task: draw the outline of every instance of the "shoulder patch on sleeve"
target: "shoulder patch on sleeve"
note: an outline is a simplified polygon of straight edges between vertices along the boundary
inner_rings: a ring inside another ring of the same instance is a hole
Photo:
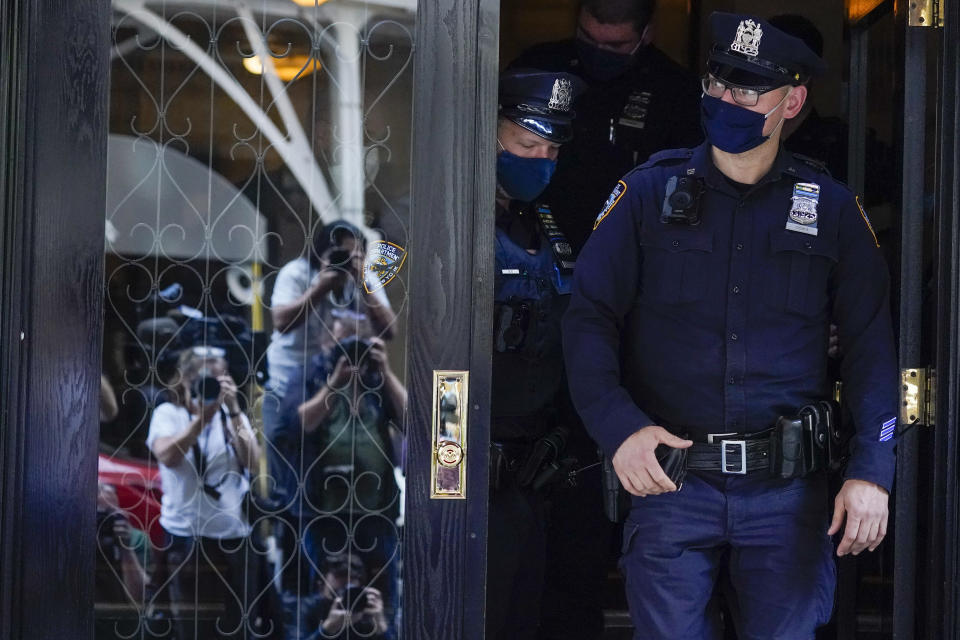
[[[859,196],[855,196],[855,200],[861,216],[865,223],[873,238],[875,245],[879,248],[879,243],[875,232],[862,205],[859,200]]]
[[[596,219],[593,229],[595,230],[599,225],[607,216],[617,204],[625,193],[627,189],[626,183],[621,179],[614,188]]]
[[[672,160],[689,160],[693,155],[693,149],[668,149],[652,154],[647,161],[637,168],[644,168],[651,167],[664,162]]]

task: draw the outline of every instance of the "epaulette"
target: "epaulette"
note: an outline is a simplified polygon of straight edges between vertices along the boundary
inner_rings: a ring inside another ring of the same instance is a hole
[[[689,160],[694,154],[694,149],[668,149],[652,154],[647,161],[636,168],[642,169],[665,163],[669,161],[682,161]]]
[[[805,155],[797,153],[792,153],[793,157],[819,173],[824,173],[832,177],[825,163]]]

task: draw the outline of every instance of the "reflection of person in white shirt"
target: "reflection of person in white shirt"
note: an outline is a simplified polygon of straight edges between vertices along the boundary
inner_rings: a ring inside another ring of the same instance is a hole
[[[183,604],[213,598],[226,604],[227,617],[219,625],[229,638],[229,631],[243,632],[239,598],[250,591],[244,585],[244,559],[250,527],[243,511],[243,499],[249,488],[247,471],[255,468],[261,452],[254,433],[238,402],[236,385],[228,373],[223,349],[196,346],[182,352],[170,389],[175,399],[156,407],[151,422],[146,444],[159,462],[163,492],[160,523],[166,534],[166,562],[170,577],[170,596],[176,618],[181,618]],[[196,571],[198,544],[202,549],[199,557],[216,571]],[[204,586],[203,574],[223,576]],[[177,630],[181,638],[186,637],[182,630]]]

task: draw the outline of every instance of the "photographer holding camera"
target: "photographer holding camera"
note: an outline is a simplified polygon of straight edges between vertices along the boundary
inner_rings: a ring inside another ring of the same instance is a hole
[[[312,631],[305,640],[332,640],[354,637],[376,640],[382,640],[386,637],[387,627],[382,596],[378,589],[366,585],[369,573],[363,561],[356,555],[334,554],[326,556],[324,573],[316,580],[317,592],[302,599],[299,627]]]
[[[304,473],[305,501],[300,540],[302,553],[313,568],[319,565],[325,553],[336,552],[363,559],[375,576],[386,603],[388,621],[393,620],[397,607],[396,562],[398,534],[397,527],[401,495],[394,474],[401,435],[398,426],[406,405],[407,392],[390,366],[385,344],[380,338],[363,339],[352,336],[343,339],[318,359],[316,370],[304,383],[306,400],[297,405],[294,419],[302,427],[305,454],[312,462]],[[392,623],[386,633],[392,638]]]
[[[256,573],[246,567],[250,528],[243,510],[244,499],[249,489],[248,471],[255,469],[260,453],[256,437],[238,402],[236,385],[228,374],[224,350],[214,347],[197,346],[183,350],[170,389],[175,400],[158,405],[152,416],[147,445],[159,462],[163,489],[160,523],[166,534],[165,560],[170,577],[170,598],[179,640],[186,640],[190,629],[201,630],[185,611],[185,606],[198,600],[223,602],[226,616],[217,615],[215,636],[205,635],[201,637],[245,637],[246,595],[258,592],[249,583]]]

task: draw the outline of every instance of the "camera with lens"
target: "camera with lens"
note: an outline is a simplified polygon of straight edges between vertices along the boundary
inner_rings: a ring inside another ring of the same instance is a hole
[[[343,248],[338,247],[331,250],[328,255],[329,264],[332,266],[344,267],[348,264],[352,257],[352,252]]]
[[[340,354],[336,357],[339,361],[339,355],[345,356],[351,364],[356,365],[362,364],[371,346],[369,342],[356,336],[352,336],[341,341],[338,345],[334,347],[334,354]]]
[[[698,225],[700,221],[700,207],[701,197],[704,190],[702,179],[686,176],[672,176],[666,184],[665,195],[660,218],[661,223],[670,224]]]
[[[349,585],[338,594],[342,601],[345,609],[351,612],[361,612],[365,610],[368,605],[368,594],[365,586],[359,585]]]
[[[208,375],[203,375],[194,379],[191,385],[191,396],[205,405],[216,403],[220,395],[221,389],[221,385],[219,381],[216,377]]]

